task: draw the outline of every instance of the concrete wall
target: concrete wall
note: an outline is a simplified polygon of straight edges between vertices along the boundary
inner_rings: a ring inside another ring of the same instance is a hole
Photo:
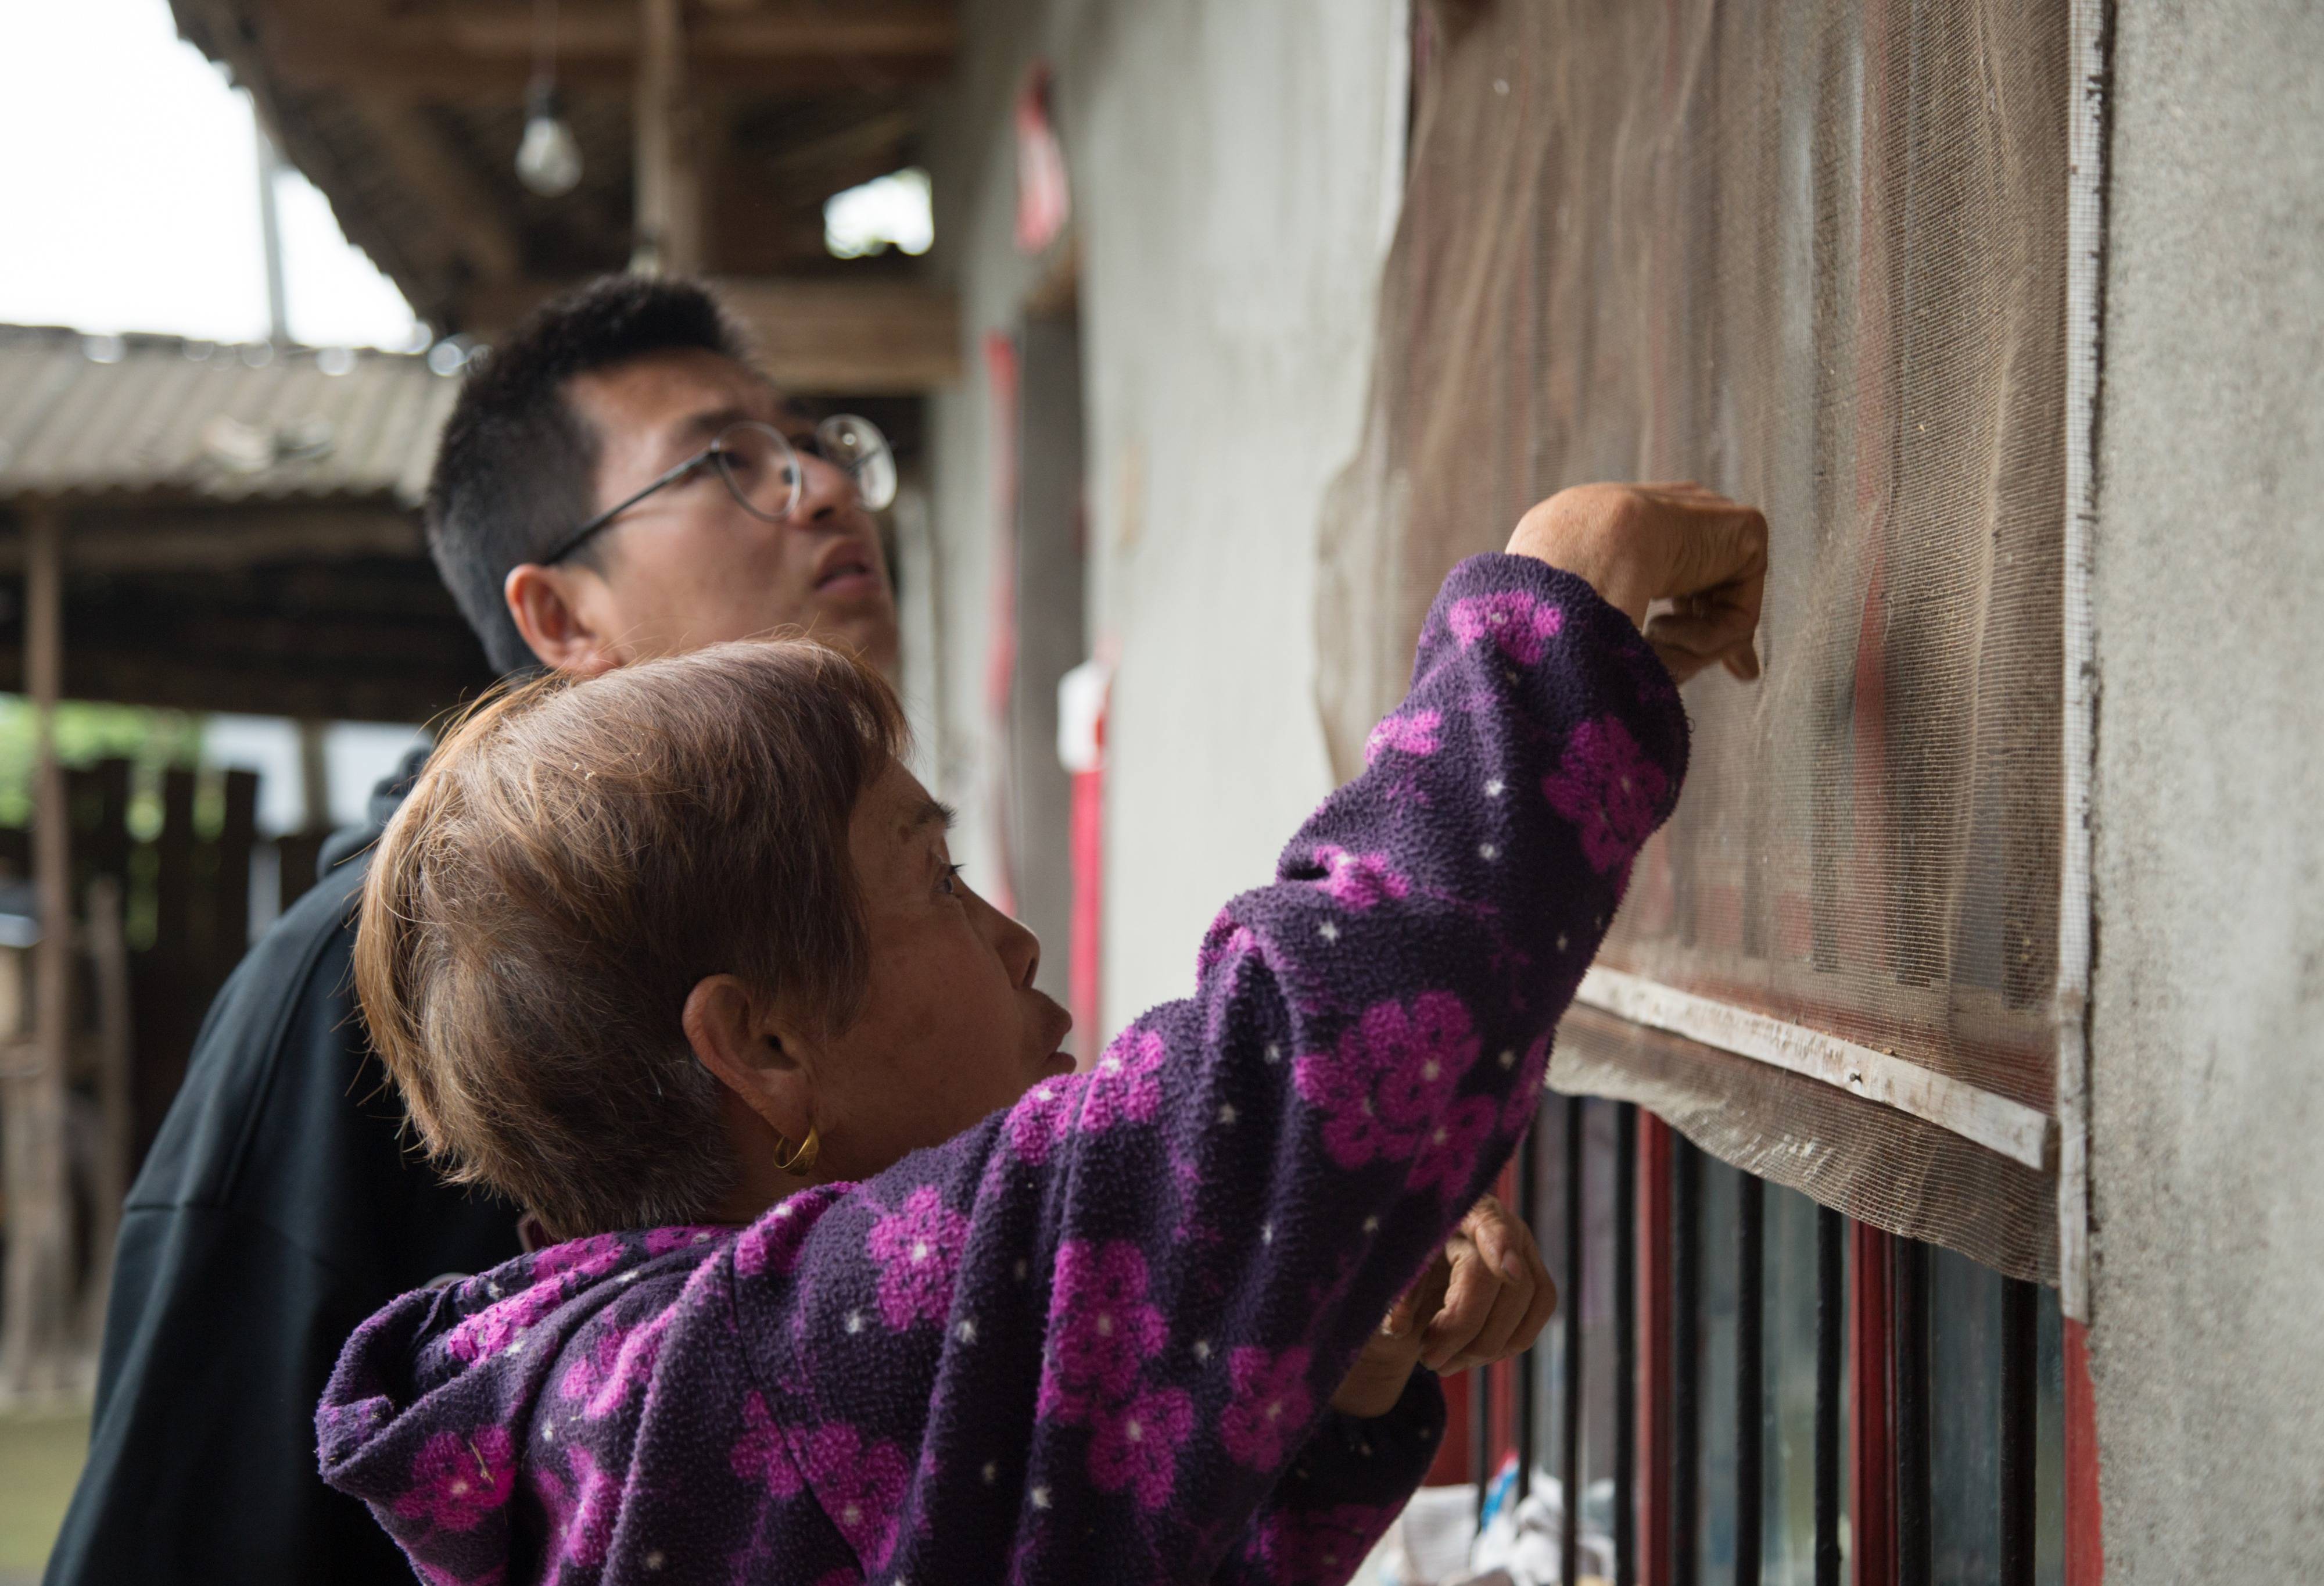
[[[1355,446],[1369,358],[1379,264],[1392,224],[1403,135],[1404,0],[1058,0],[966,6],[967,60],[929,138],[940,255],[962,296],[971,380],[934,405],[935,550],[941,571],[940,666],[913,665],[907,685],[937,698],[939,783],[965,815],[954,849],[974,884],[989,884],[995,866],[984,667],[991,632],[996,437],[982,371],[983,338],[1018,325],[1044,266],[1018,254],[1012,237],[1017,183],[1008,106],[1028,60],[1047,59],[1073,188],[1087,382],[1092,637],[1118,653],[1108,784],[1104,1024],[1114,1028],[1156,1000],[1188,992],[1200,932],[1231,895],[1267,879],[1277,850],[1330,784],[1313,700],[1313,548],[1323,487]]]
[[[2324,629],[2324,10],[2293,0],[2122,5],[2115,60],[2096,596],[2099,678],[2092,1120],[2095,1249],[2092,1342],[2108,1583],[2317,1580],[2324,1572],[2324,693],[2311,646]]]

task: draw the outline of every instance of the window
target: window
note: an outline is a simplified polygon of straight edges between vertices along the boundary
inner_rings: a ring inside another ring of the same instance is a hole
[[[1416,8],[1415,116],[1404,213],[1383,283],[1378,359],[1365,439],[1326,505],[1318,604],[1322,715],[1343,771],[1399,691],[1419,621],[1447,568],[1493,548],[1529,503],[1589,478],[1695,478],[1766,508],[1775,537],[1761,682],[1748,691],[1715,673],[1688,686],[1695,766],[1676,817],[1647,851],[1557,1051],[1549,1099],[1526,1180],[1548,1247],[1576,1228],[1572,1321],[1479,1402],[1481,1454],[1524,1450],[1520,1471],[1579,1484],[1565,1579],[1603,1552],[1622,1579],[1834,1579],[1843,1553],[1856,1580],[2031,1579],[2062,1565],[2056,1394],[2068,1346],[2054,1294],[2080,1224],[2058,1164],[2080,1160],[2059,1053],[2080,1006],[2069,937],[2069,669],[2070,146],[2097,116],[2072,90],[2094,6],[1979,0],[1822,0],[1790,6],[1551,7],[1443,0]]]

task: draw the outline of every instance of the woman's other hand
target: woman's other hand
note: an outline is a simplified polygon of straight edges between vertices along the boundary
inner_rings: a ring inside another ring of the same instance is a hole
[[[1557,1291],[1529,1229],[1496,1199],[1489,1195],[1478,1201],[1423,1275],[1398,1302],[1363,1350],[1331,1401],[1332,1408],[1362,1418],[1383,1414],[1397,1402],[1415,1366],[1424,1364],[1443,1376],[1512,1357],[1529,1348],[1557,1307]]]
[[[1660,485],[1591,484],[1563,490],[1527,511],[1507,546],[1508,553],[1531,556],[1581,577],[1636,622],[1674,677],[1682,682],[1715,662],[1746,682],[1759,675],[1759,664],[1753,640],[1759,619],[1767,563],[1767,529],[1761,513],[1691,483]],[[1656,601],[1671,603],[1648,616]]]

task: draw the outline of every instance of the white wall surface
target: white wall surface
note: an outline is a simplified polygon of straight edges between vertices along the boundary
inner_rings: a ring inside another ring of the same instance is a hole
[[[2324,10],[2292,0],[2123,5],[2116,12],[2095,599],[2099,686],[2091,1137],[2094,1242],[2092,1346],[2108,1584],[2324,1579],[2324,719],[2314,646],[2324,627]]]
[[[970,380],[934,411],[945,645],[940,781],[965,815],[954,849],[975,881],[991,876],[987,767],[980,757],[996,496],[982,341],[1016,325],[1038,271],[1012,245],[1016,180],[1008,106],[1028,60],[1051,62],[1081,251],[1080,291],[1088,383],[1093,633],[1118,647],[1108,784],[1104,992],[1109,1032],[1155,1001],[1190,991],[1199,934],[1228,897],[1268,879],[1277,851],[1331,784],[1313,702],[1314,552],[1322,490],[1355,445],[1370,349],[1375,292],[1400,175],[1405,73],[1404,0],[1058,0],[1051,5],[971,4],[964,23],[970,56],[930,140],[940,256],[962,292]]]

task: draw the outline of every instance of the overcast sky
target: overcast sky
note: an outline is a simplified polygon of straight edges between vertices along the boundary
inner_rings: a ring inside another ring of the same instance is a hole
[[[227,341],[264,339],[268,328],[254,119],[248,99],[194,48],[179,40],[165,0],[0,0],[0,322],[69,325],[95,332],[163,331]],[[280,183],[290,329],[294,339],[321,345],[409,347],[416,335],[410,311],[394,287],[344,240],[322,195],[294,172]]]

